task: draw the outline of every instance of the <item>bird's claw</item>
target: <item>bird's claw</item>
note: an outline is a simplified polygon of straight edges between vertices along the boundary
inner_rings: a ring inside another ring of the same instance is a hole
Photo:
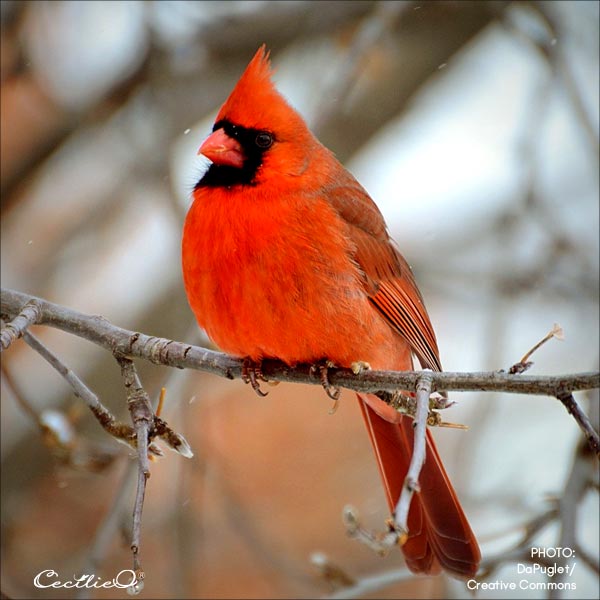
[[[358,375],[363,372],[371,370],[371,366],[368,362],[362,361],[356,361],[352,363],[350,367],[352,371],[355,375]]]
[[[268,392],[264,392],[260,386],[259,379],[265,381],[266,381],[262,373],[261,362],[257,362],[247,357],[243,359],[242,370],[242,379],[246,384],[250,384],[252,388],[260,397],[264,397],[268,395]]]
[[[318,370],[320,377],[320,381],[322,386],[329,398],[331,398],[335,402],[334,406],[330,412],[335,412],[341,391],[339,387],[333,385],[329,382],[328,375],[328,370],[335,367],[334,363],[328,360],[313,365],[313,370]]]

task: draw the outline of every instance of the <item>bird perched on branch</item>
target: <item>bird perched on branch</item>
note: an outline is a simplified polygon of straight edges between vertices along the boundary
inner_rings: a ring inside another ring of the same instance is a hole
[[[217,115],[213,130],[198,151],[213,162],[194,188],[194,200],[185,221],[182,246],[183,274],[189,302],[198,322],[221,349],[259,365],[264,358],[277,358],[290,365],[298,363],[329,364],[345,367],[367,364],[377,370],[412,370],[414,354],[425,369],[442,370],[435,334],[410,268],[392,242],[380,211],[361,185],[312,134],[299,114],[288,104],[272,83],[269,58],[264,46],[259,49]],[[408,536],[402,548],[408,567],[416,573],[434,574],[444,570],[455,577],[468,578],[476,573],[480,559],[479,547],[442,464],[432,437],[428,430],[426,459],[408,517]],[[358,394],[359,404],[378,462],[391,512],[399,499],[412,452],[412,421],[374,395]]]

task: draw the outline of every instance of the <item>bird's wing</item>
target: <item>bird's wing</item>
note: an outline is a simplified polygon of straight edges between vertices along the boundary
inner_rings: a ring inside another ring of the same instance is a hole
[[[362,186],[348,173],[348,179],[340,185],[332,186],[326,193],[328,200],[348,227],[348,234],[355,249],[354,258],[362,273],[365,289],[371,302],[385,318],[392,328],[406,340],[424,368],[441,371],[438,347],[434,331],[410,267],[406,261],[394,246],[387,232],[384,220],[378,208]]]

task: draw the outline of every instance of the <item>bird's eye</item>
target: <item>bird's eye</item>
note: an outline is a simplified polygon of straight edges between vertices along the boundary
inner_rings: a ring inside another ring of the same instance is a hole
[[[266,149],[270,147],[273,143],[273,136],[266,132],[261,132],[256,135],[255,142],[256,146],[262,149]]]

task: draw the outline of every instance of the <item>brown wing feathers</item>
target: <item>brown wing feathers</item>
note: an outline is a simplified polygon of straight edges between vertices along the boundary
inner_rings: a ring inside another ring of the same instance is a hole
[[[392,328],[405,338],[423,367],[440,371],[441,365],[435,335],[422,299],[409,265],[394,247],[388,235],[383,217],[375,204],[359,183],[354,181],[349,184],[328,190],[327,198],[347,224],[350,237],[355,246],[355,259],[364,274],[364,281],[366,290],[372,303],[387,320]]]

